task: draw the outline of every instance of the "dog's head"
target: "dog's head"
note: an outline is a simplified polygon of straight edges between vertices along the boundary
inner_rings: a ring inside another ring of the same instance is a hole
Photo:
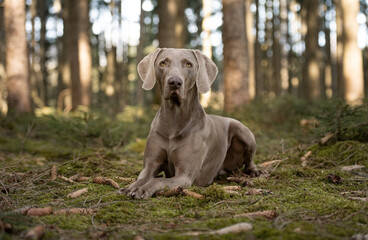
[[[178,49],[166,48],[160,49],[160,48],[145,57],[138,65],[138,72],[143,82],[142,87],[146,90],[152,89],[157,81],[164,99],[173,101],[179,103],[185,99],[189,90],[196,86],[201,93],[205,93],[209,91],[211,85],[217,75],[218,69],[211,59],[204,55],[199,50]]]

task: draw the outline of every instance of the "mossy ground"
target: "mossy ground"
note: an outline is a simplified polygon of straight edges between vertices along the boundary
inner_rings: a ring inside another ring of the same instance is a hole
[[[137,235],[150,239],[347,239],[356,234],[368,234],[368,202],[363,200],[368,196],[368,143],[354,140],[339,141],[322,147],[316,143],[318,139],[314,126],[299,126],[300,119],[312,119],[317,113],[318,107],[288,98],[284,98],[270,103],[255,104],[232,115],[253,130],[257,138],[258,148],[255,160],[257,164],[273,160],[282,160],[264,169],[269,174],[248,180],[248,185],[242,188],[239,195],[230,195],[221,188],[225,185],[239,185],[220,178],[211,186],[204,188],[192,186],[190,190],[204,195],[205,199],[197,199],[189,196],[157,197],[146,200],[134,200],[120,194],[111,186],[85,182],[68,183],[58,178],[52,182],[50,175],[52,165],[57,165],[58,174],[68,177],[78,174],[89,177],[101,176],[113,178],[123,187],[128,184],[115,177],[137,177],[141,169],[146,136],[155,110],[144,111],[129,108],[117,117],[109,117],[97,112],[91,113],[82,111],[66,116],[55,113],[38,113],[31,117],[9,117],[0,119],[0,219],[14,226],[12,233],[0,232],[0,239],[20,239],[26,230],[41,223],[47,228],[43,239],[132,239]],[[55,209],[78,207],[96,209],[96,214],[84,215],[29,217],[14,211],[27,206],[51,206]],[[249,222],[254,226],[252,231],[238,234],[232,233],[220,236],[205,234],[210,231],[240,222]],[[278,215],[275,219],[234,217],[238,214],[274,209]],[[66,197],[70,193],[87,186],[89,192],[74,200]],[[245,195],[251,184],[253,188],[259,188],[271,191],[260,195]],[[365,168],[351,171],[342,171],[341,167],[355,164],[365,166]],[[300,159],[308,150],[313,152],[307,159],[307,167],[302,167]],[[195,231],[204,233],[198,236],[191,236],[187,234]],[[335,183],[329,176],[337,176],[341,179]]]

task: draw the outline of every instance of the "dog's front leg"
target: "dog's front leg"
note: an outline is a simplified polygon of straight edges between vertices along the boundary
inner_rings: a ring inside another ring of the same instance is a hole
[[[164,164],[167,159],[167,155],[165,151],[158,146],[155,142],[148,138],[144,156],[144,167],[142,171],[139,175],[136,182],[132,184],[127,188],[122,190],[122,193],[126,194],[126,195],[134,197],[135,193],[136,193],[137,189],[145,184],[151,179],[156,177],[161,170],[162,165]]]
[[[178,187],[190,187],[193,183],[200,170],[201,169],[204,151],[203,148],[200,145],[194,146],[191,144],[187,144],[172,152],[171,156],[171,160],[174,165],[175,171],[174,177],[168,178],[154,178],[150,179],[147,183],[142,186],[137,188],[134,197],[138,199],[145,199],[150,197],[158,191],[162,190],[166,187],[170,188],[170,189]]]

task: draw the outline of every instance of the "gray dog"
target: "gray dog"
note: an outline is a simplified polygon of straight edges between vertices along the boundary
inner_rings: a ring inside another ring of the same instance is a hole
[[[151,90],[157,82],[162,96],[161,106],[152,123],[144,154],[144,169],[139,175],[137,181],[122,192],[137,199],[150,197],[156,192],[165,188],[188,187],[194,184],[198,186],[205,186],[211,184],[217,176],[244,166],[244,172],[252,177],[260,174],[252,160],[256,149],[256,144],[254,136],[251,131],[237,120],[206,114],[199,102],[198,92],[207,93],[217,74],[218,70],[215,64],[198,50],[176,49],[158,49],[144,58],[138,65],[138,72],[144,83],[142,87],[146,90]],[[166,178],[157,178],[158,174],[164,170]]]

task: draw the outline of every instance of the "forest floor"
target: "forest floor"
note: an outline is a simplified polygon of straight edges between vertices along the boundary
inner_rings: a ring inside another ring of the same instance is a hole
[[[143,110],[127,106],[122,114],[112,117],[100,112],[86,112],[81,110],[69,115],[58,114],[52,109],[38,109],[34,116],[0,118],[0,239],[40,238],[47,239],[364,239],[368,237],[368,107],[353,108],[338,102],[327,102],[309,103],[289,98],[281,98],[272,101],[253,104],[231,115],[247,125],[255,134],[258,146],[255,162],[265,173],[256,178],[248,178],[238,171],[218,179],[208,187],[192,187],[188,190],[200,195],[194,197],[182,192],[173,196],[157,196],[147,200],[136,200],[120,194],[118,188],[127,186],[142,170],[143,151],[150,124],[157,109]],[[318,143],[328,132],[335,133],[325,144]],[[251,225],[237,225],[230,229],[221,229],[238,223],[247,223]],[[81,195],[73,196],[69,194],[84,188]],[[222,114],[209,108],[208,112]],[[106,181],[96,176],[112,179]],[[226,186],[236,186],[229,190]]]

